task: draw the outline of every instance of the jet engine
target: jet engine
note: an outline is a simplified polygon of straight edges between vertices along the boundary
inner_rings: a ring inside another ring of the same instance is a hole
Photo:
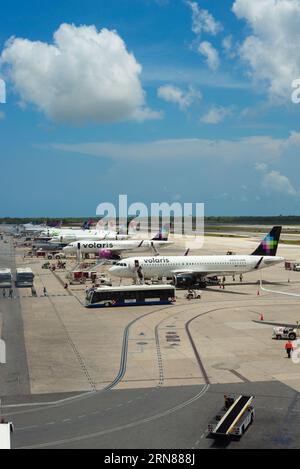
[[[183,289],[187,288],[191,288],[197,286],[201,288],[206,288],[207,284],[204,278],[197,278],[197,276],[193,274],[179,274],[175,276],[174,277],[174,285],[178,288],[183,288]]]
[[[119,260],[120,258],[120,256],[116,254],[112,251],[109,249],[100,249],[99,252],[99,257],[103,259],[114,260]]]

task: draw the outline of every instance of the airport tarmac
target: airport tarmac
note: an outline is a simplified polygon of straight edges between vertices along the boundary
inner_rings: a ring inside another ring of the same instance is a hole
[[[36,275],[37,298],[32,298],[27,290],[18,289],[20,298],[12,301],[20,315],[19,329],[24,338],[24,369],[28,369],[28,388],[14,393],[1,391],[3,412],[11,415],[17,429],[13,442],[15,448],[24,446],[130,448],[185,448],[214,446],[212,440],[206,439],[206,424],[222,404],[222,394],[230,392],[255,393],[257,402],[257,420],[241,441],[232,443],[232,447],[296,447],[299,440],[299,403],[300,379],[299,366],[286,358],[283,341],[272,340],[272,323],[294,324],[300,319],[299,296],[287,296],[280,293],[300,293],[300,272],[285,271],[282,264],[263,271],[264,286],[268,291],[259,290],[259,272],[246,274],[242,283],[227,278],[225,290],[215,287],[203,290],[201,300],[187,301],[179,289],[176,305],[99,309],[90,310],[83,307],[84,287],[71,286],[67,292],[63,287],[65,273],[54,273],[41,268],[43,261],[23,258],[23,249],[16,249],[16,265],[31,265]],[[257,238],[229,238],[207,237],[200,254],[223,254],[230,250],[240,253],[251,253],[257,245]],[[300,248],[280,244],[278,254],[290,259],[300,260]],[[179,243],[176,248],[165,250],[161,254],[184,252],[185,245]],[[0,298],[0,306],[4,327],[7,320],[3,313],[8,301]],[[26,407],[5,407],[17,404],[27,403]],[[49,295],[44,298],[42,291],[45,285]],[[46,401],[49,405],[34,405]],[[1,245],[1,249],[8,249],[7,245]],[[262,313],[265,321],[259,321]]]

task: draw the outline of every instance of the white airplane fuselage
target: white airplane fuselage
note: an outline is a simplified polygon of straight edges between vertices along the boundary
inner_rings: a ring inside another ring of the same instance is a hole
[[[284,261],[284,258],[276,256],[235,255],[226,255],[222,256],[177,256],[135,257],[124,259],[113,266],[108,270],[112,275],[120,277],[135,278],[136,274],[136,267],[137,263],[142,269],[145,278],[160,277],[172,277],[177,274],[193,274],[196,276],[203,277],[211,275],[228,275],[241,274],[270,267]]]
[[[92,253],[96,254],[104,250],[115,252],[132,251],[146,252],[153,248],[160,248],[165,247],[173,243],[168,241],[150,240],[118,240],[96,241],[82,240],[80,241],[71,243],[62,250],[68,253],[73,253],[79,250],[83,253]]]
[[[85,241],[89,241],[112,240],[124,240],[128,239],[128,235],[120,235],[115,232],[104,231],[90,230],[72,230],[67,232],[63,232],[59,235],[53,236],[50,242],[52,243],[56,243],[69,244],[73,242]]]

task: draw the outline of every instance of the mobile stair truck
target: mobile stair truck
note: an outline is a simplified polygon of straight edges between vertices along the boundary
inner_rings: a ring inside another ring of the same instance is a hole
[[[255,416],[254,406],[253,404],[254,396],[241,395],[237,396],[230,396],[224,395],[225,402],[224,405],[215,417],[208,423],[208,432],[211,437],[233,437],[238,438],[242,436],[253,421]]]

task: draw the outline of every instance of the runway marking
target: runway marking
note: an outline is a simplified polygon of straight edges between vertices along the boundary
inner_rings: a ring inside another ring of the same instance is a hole
[[[272,293],[279,294],[287,296],[298,297],[300,297],[300,294],[284,292],[280,291],[270,290],[272,289],[267,289],[261,285],[261,287],[260,285],[261,290]]]
[[[33,429],[38,428],[38,426],[36,425],[31,425],[33,426],[28,426],[17,428],[16,427],[16,431],[21,431]]]
[[[233,369],[228,370],[234,375],[244,382],[250,382],[250,380],[249,380],[245,377],[242,375],[237,371]]]
[[[133,428],[142,424],[145,424],[167,416],[180,410],[190,405],[202,397],[208,390],[210,386],[209,384],[206,384],[198,394],[194,396],[190,399],[181,403],[176,406],[165,411],[157,414],[150,417],[138,420],[133,422],[108,429],[93,433],[70,438],[66,439],[43,443],[35,445],[23,446],[18,449],[27,449],[42,448],[54,446],[60,446],[69,443],[76,442],[109,434],[126,429]]]

